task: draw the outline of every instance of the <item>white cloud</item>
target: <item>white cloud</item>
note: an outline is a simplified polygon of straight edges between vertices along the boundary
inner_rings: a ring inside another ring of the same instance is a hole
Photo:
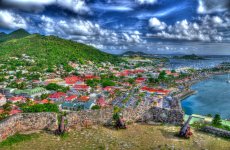
[[[27,28],[27,24],[25,19],[19,15],[14,13],[14,12],[9,11],[5,10],[0,10],[0,27],[10,29],[16,29],[21,28],[25,29]]]
[[[157,0],[135,0],[137,3],[142,5],[145,4],[153,4],[157,3]]]
[[[116,33],[115,31],[104,29],[98,24],[90,21],[78,19],[62,20],[55,20],[49,17],[43,15],[41,18],[41,22],[39,25],[40,28],[43,29],[43,32],[48,35],[56,35],[65,38],[84,43],[92,45],[96,45],[99,47],[97,48],[102,48],[101,44],[106,45],[114,45],[121,46],[129,44],[130,45],[140,43],[144,41],[141,38],[141,33],[138,31],[134,31],[126,33]]]
[[[222,41],[223,39],[223,33],[218,31],[218,28],[225,27],[226,27],[224,21],[220,17],[216,16],[213,17],[207,16],[203,17],[201,17],[196,21],[199,21],[199,23],[195,22],[190,22],[186,20],[178,21],[173,25],[164,25],[167,26],[166,28],[161,30],[161,31],[154,34],[148,34],[146,35],[150,37],[152,36],[160,38],[169,39],[186,40],[193,41],[191,40],[206,41],[208,42],[213,41]],[[155,20],[156,24],[155,22],[156,26],[160,26],[162,22]]]
[[[228,0],[198,0],[198,5],[197,12],[201,14],[208,14],[216,12],[222,12],[228,10],[230,5],[230,1]]]
[[[150,28],[154,28],[156,30],[163,30],[168,26],[163,22],[162,22],[156,18],[154,17],[152,18],[150,18],[149,21],[149,26]]]
[[[86,0],[64,0],[66,1],[62,0],[57,0],[57,3],[58,5],[73,11],[80,14],[84,14],[89,13],[91,12],[89,7],[87,5],[85,1]]]

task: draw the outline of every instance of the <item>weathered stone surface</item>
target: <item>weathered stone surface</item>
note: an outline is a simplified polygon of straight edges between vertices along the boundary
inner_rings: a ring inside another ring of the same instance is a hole
[[[218,136],[230,138],[230,131],[228,131],[221,129],[209,126],[205,126],[202,130],[204,131]]]
[[[143,120],[146,122],[152,121],[155,122],[170,123],[168,124],[180,125],[184,122],[183,121],[184,114],[182,110],[176,110],[160,108],[156,107],[153,107],[151,108],[147,111],[146,112],[143,116]]]
[[[0,141],[1,141],[12,135],[13,135],[18,132],[30,131],[35,130],[40,130],[44,129],[53,130],[57,129],[57,114],[55,113],[23,113],[21,114],[17,114],[6,119],[0,122]]]

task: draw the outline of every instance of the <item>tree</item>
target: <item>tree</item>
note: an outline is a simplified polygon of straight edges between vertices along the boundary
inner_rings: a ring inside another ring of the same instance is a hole
[[[212,122],[212,124],[216,126],[220,126],[222,121],[221,122],[221,118],[219,114],[216,114],[213,119]]]
[[[115,86],[115,83],[112,81],[108,79],[106,79],[102,81],[102,86],[104,87],[111,86]]]

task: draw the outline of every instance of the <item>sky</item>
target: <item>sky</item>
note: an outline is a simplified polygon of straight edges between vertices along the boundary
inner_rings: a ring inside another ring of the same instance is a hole
[[[99,49],[106,52],[116,54],[128,51],[141,51],[146,53],[159,54],[208,54],[212,55],[214,54],[223,55],[230,54],[230,0],[0,0],[0,32],[4,32],[8,33],[20,28],[22,28],[32,33],[39,33],[45,35],[53,35],[94,46]]]

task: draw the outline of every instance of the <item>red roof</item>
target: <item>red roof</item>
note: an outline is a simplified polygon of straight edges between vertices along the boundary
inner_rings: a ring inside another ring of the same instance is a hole
[[[50,95],[49,94],[49,98],[57,99],[62,97],[66,97],[66,94],[62,92],[58,92],[54,93]]]
[[[0,114],[1,114],[5,111],[3,109],[0,109]]]
[[[68,97],[64,100],[68,101],[72,101],[78,97],[76,95],[72,95]]]
[[[74,84],[79,81],[82,81],[82,78],[77,76],[68,76],[70,77],[66,77],[65,80],[66,84]]]
[[[9,98],[9,101],[21,101],[25,98],[21,96],[17,96]]]
[[[157,89],[146,87],[142,87],[141,90],[150,92],[154,93],[167,94],[171,91],[168,90],[161,89]]]
[[[114,90],[114,86],[108,86],[102,89],[105,91],[110,91]]]
[[[100,78],[98,76],[90,75],[85,75],[84,78],[85,80],[98,79]]]
[[[13,109],[8,113],[11,115],[17,114],[22,112],[22,111],[17,109]]]
[[[88,90],[89,88],[89,86],[85,85],[76,85],[72,88],[75,88],[77,90]]]
[[[97,105],[102,106],[100,107],[105,107],[107,104],[103,97],[99,98],[97,101]]]
[[[145,78],[137,78],[136,81],[137,83],[141,83],[145,81],[147,79]]]

